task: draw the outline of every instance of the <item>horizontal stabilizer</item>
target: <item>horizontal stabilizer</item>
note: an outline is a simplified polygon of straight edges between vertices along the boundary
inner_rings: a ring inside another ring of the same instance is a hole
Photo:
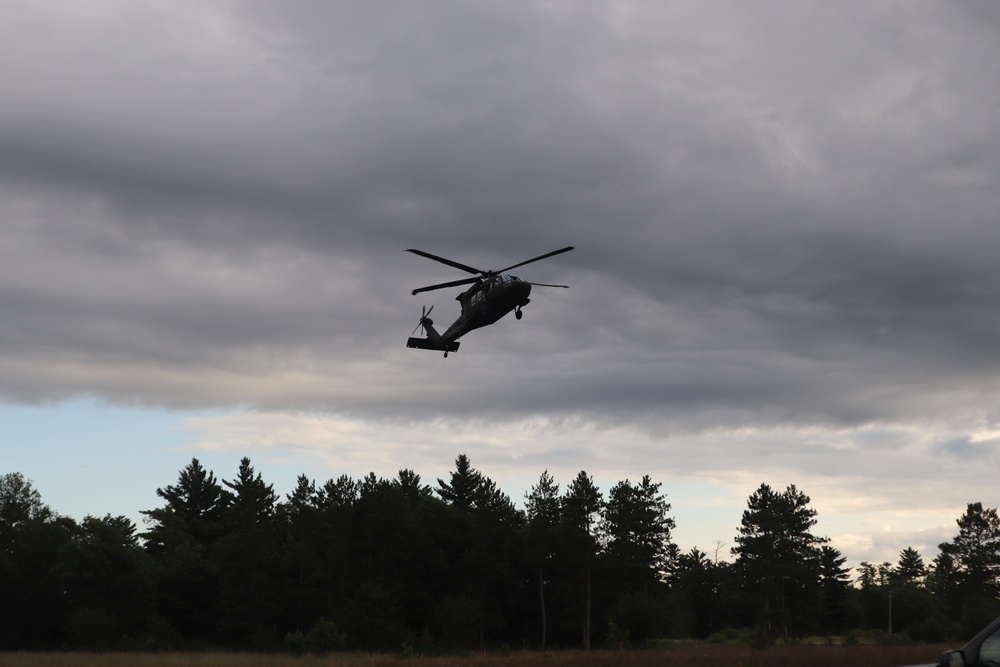
[[[413,348],[424,349],[449,352],[453,352],[458,350],[460,342],[453,342],[445,344],[426,338],[409,337],[407,341],[407,348]]]

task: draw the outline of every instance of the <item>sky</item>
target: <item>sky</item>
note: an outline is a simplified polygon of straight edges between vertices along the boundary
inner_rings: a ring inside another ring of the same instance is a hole
[[[194,457],[229,481],[245,455],[281,495],[291,492],[299,473],[316,480],[413,469],[434,487],[462,452],[517,503],[547,469],[564,488],[583,469],[603,488],[648,474],[670,501],[676,544],[728,558],[748,498],[761,484],[804,491],[819,514],[814,533],[828,537],[850,563],[895,561],[910,546],[930,560],[971,501],[995,508],[1000,438],[1000,220],[1000,5],[992,2],[555,1],[361,3],[296,0],[11,2],[0,7],[0,294],[0,473],[21,472],[61,515],[139,515]],[[515,270],[524,280],[570,285],[569,290],[536,288],[520,322],[511,317],[468,335],[452,356],[404,347],[425,305],[442,328],[459,315],[458,288],[410,295],[414,288],[468,275],[404,250],[412,247],[482,269],[499,269],[569,244],[576,250]]]

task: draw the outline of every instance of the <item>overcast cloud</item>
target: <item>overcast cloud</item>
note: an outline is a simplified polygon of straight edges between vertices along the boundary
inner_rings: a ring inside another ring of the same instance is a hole
[[[291,443],[388,474],[417,447],[439,468],[463,450],[496,477],[585,469],[601,477],[655,475],[725,485],[740,504],[760,482],[795,483],[813,496],[823,516],[890,510],[925,512],[911,521],[939,531],[928,544],[948,538],[967,501],[997,505],[990,481],[997,466],[1000,309],[1000,6],[992,2],[403,2],[8,2],[0,12],[0,396],[12,403],[59,402],[82,396],[165,409],[232,410],[231,416],[191,423],[205,448],[266,449],[274,431]],[[571,290],[535,289],[524,316],[469,335],[451,357],[403,347],[425,304],[442,325],[458,315],[457,289],[410,296],[413,288],[466,275],[401,250],[415,247],[481,268],[501,268],[567,244],[577,250],[515,271],[528,280],[570,284]],[[852,533],[856,554],[876,553],[878,539]]]

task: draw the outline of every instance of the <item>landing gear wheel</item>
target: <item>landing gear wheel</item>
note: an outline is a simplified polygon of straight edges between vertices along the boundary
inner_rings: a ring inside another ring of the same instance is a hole
[[[520,309],[516,309],[515,312],[515,316],[517,320],[518,320],[522,319],[523,315],[522,311]]]
[[[445,351],[443,356],[445,357],[443,358],[447,358],[448,357],[448,353],[449,352]]]

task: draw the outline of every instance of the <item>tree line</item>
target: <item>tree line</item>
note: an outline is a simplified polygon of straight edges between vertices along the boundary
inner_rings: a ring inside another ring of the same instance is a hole
[[[563,487],[546,470],[526,495],[522,510],[463,454],[457,457],[449,477],[429,486],[413,470],[401,470],[395,478],[341,476],[321,484],[301,474],[293,491],[282,499],[244,457],[233,480],[219,480],[195,459],[179,473],[177,483],[155,490],[163,505],[143,512],[144,531],[124,516],[87,517],[79,522],[53,512],[21,473],[0,475],[0,649],[133,649],[227,648],[305,651],[359,650],[427,653],[497,647],[536,648],[640,645],[655,637],[712,639],[741,634],[756,644],[873,629],[917,640],[937,641],[969,635],[1000,612],[1000,520],[995,509],[971,502],[958,522],[958,533],[929,564],[910,546],[900,552],[899,563],[861,564],[854,579],[841,553],[813,531],[818,519],[808,496],[793,485],[780,492],[763,483],[749,498],[728,560],[694,548],[683,553],[671,538],[676,525],[664,492],[649,476],[617,483],[604,494],[584,470]]]

